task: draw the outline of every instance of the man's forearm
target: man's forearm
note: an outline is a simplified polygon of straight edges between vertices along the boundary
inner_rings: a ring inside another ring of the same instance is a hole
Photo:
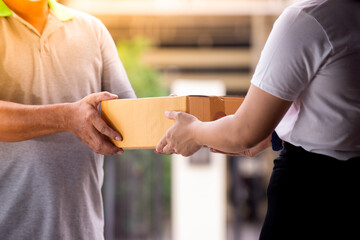
[[[65,131],[70,132],[80,139],[84,143],[90,147],[94,152],[105,155],[122,154],[123,150],[115,146],[110,142],[109,138],[121,141],[122,139],[121,135],[106,124],[101,118],[98,113],[98,107],[101,101],[117,99],[118,96],[105,92],[91,94],[76,102],[70,103],[47,105],[26,105],[3,101],[0,101],[0,142],[11,142],[27,140],[41,136]]]
[[[26,105],[3,101],[0,101],[0,141],[7,142],[21,141],[45,135],[66,131],[68,110],[71,104],[38,105]]]

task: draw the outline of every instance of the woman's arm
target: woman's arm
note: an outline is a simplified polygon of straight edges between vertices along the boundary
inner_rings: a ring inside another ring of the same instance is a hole
[[[271,135],[264,140],[254,147],[247,149],[244,150],[240,152],[232,153],[220,151],[216,149],[211,148],[210,151],[214,153],[219,153],[228,155],[233,156],[238,156],[253,157],[257,156],[260,153],[266,149],[272,146],[272,141],[271,137],[272,137]]]
[[[288,101],[278,98],[264,91],[253,85],[252,84],[244,101],[240,107],[234,115],[227,116],[216,121],[210,122],[201,122],[193,116],[182,112],[168,112],[167,115],[170,119],[176,120],[176,122],[167,132],[157,145],[156,150],[157,152],[166,154],[177,153],[187,156],[191,155],[197,151],[200,147],[205,146],[224,152],[237,153],[253,148],[266,139],[272,132],[285,114],[292,103]]]

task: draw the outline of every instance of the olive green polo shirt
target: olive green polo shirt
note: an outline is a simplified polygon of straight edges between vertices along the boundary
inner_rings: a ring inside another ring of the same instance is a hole
[[[103,180],[103,156],[96,154],[71,133],[65,132],[14,143],[0,142],[0,239],[35,239],[39,240],[58,239],[103,239],[104,218],[101,191]],[[94,92],[107,91],[117,94],[121,98],[131,98],[135,96],[119,58],[115,45],[109,33],[99,20],[87,14],[70,9],[57,3],[53,0],[49,0],[50,12],[42,35],[35,28],[13,12],[0,0],[0,100],[28,104],[51,104],[77,101]]]

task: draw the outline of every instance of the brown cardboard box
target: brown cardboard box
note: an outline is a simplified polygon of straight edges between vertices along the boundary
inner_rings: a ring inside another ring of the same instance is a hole
[[[123,142],[112,140],[116,146],[126,149],[145,149],[154,148],[166,131],[175,121],[165,118],[165,112],[170,110],[187,112],[195,116],[202,121],[212,121],[220,118],[226,115],[234,114],[243,101],[243,97],[219,97],[197,96],[181,96],[177,97],[162,97],[152,98],[130,99],[109,100],[101,102],[101,114],[103,119],[123,136]]]

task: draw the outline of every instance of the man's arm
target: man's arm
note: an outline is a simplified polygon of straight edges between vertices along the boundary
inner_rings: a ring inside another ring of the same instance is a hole
[[[3,101],[0,101],[0,141],[9,142],[22,141],[50,134],[67,131],[72,133],[76,136],[93,150],[99,154],[110,155],[118,154],[124,151],[116,147],[109,141],[108,137],[112,138],[116,140],[121,140],[121,135],[112,129],[102,120],[98,114],[98,106],[101,101],[115,99],[118,97],[106,92],[98,93],[92,94],[75,103],[70,103],[47,105],[26,105]]]

